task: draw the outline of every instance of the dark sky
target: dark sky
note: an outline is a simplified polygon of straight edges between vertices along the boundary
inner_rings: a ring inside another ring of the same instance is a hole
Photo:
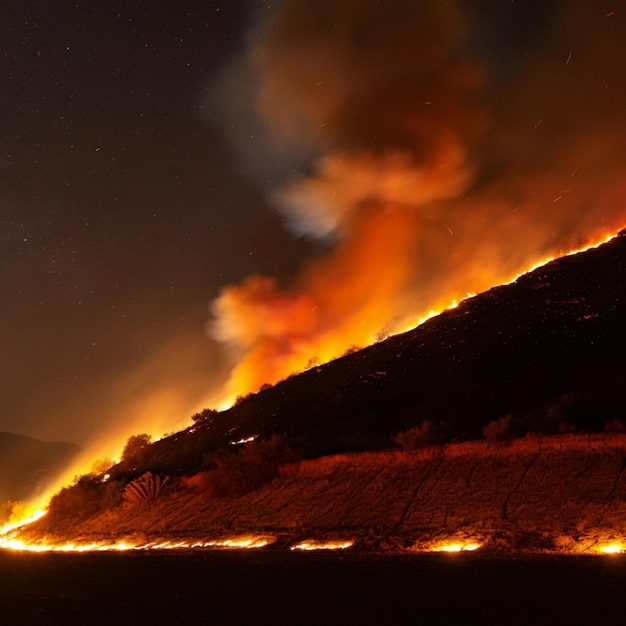
[[[270,196],[278,180],[309,173],[322,150],[388,150],[364,143],[359,134],[371,126],[365,105],[335,114],[334,135],[310,137],[305,130],[271,152],[244,111],[256,88],[255,77],[236,69],[240,53],[251,41],[266,44],[267,75],[292,54],[303,54],[288,15],[279,25],[248,34],[260,15],[277,13],[280,1],[196,0],[133,2],[8,0],[0,5],[0,355],[0,429],[46,439],[88,443],[112,429],[125,432],[175,430],[192,412],[206,405],[228,377],[228,354],[206,335],[210,303],[224,286],[257,272],[288,280],[306,256],[326,245],[292,235]],[[571,143],[561,141],[575,126],[593,147],[611,137],[610,155],[623,166],[623,156],[624,67],[623,16],[610,2],[497,2],[465,0],[458,5],[469,11],[470,38],[463,44],[464,53],[479,60],[491,129],[506,117],[518,123],[507,133],[483,131],[467,151],[476,173],[464,189],[470,208],[501,197],[520,214],[543,193],[550,208],[564,186],[545,184],[546,164],[559,160],[558,148],[577,155]],[[296,24],[315,44],[321,18],[350,26],[350,10],[359,14],[361,3],[342,0],[336,16],[333,2],[316,3],[316,28]],[[486,217],[470,212],[466,221],[438,195],[433,206],[448,209],[439,232],[468,230]],[[291,100],[279,102],[288,117],[270,116],[265,131],[288,124],[298,102],[314,122],[318,114],[297,91],[297,74]],[[464,114],[451,125],[463,140],[479,135],[475,118]],[[587,164],[591,181],[597,159],[585,156],[562,165],[565,179]],[[512,182],[508,171],[520,166],[523,181],[540,171],[538,189]],[[391,130],[374,120],[392,144],[405,148],[400,121]],[[389,0],[383,10],[393,23],[398,6],[410,11],[420,3]],[[556,81],[537,70],[543,54],[558,68]],[[552,224],[537,237],[547,250],[554,237]],[[310,6],[299,1],[281,3],[296,15]],[[577,97],[582,104],[575,114],[559,115]],[[281,75],[269,99],[285,92]],[[566,228],[562,238],[580,237],[580,229]],[[533,229],[540,207],[520,229]],[[445,3],[427,2],[422,3],[436,13]],[[504,231],[519,232],[520,224],[506,222]],[[612,177],[603,186],[618,196]],[[606,34],[607,18],[620,25]],[[418,132],[421,147],[431,141]],[[526,138],[541,125],[535,141]],[[505,223],[493,210],[494,224]],[[587,197],[583,178],[579,197]],[[574,213],[582,216],[586,199]],[[364,20],[361,35],[372,29]],[[597,137],[587,130],[602,126]],[[596,22],[585,22],[585,9]],[[597,47],[595,41],[619,42]],[[356,97],[351,87],[344,100]]]
[[[223,359],[204,334],[209,302],[221,286],[255,270],[281,273],[294,259],[288,238],[247,177],[243,168],[206,117],[207,93],[217,72],[239,44],[252,15],[240,1],[193,0],[145,2],[27,2],[4,2],[0,8],[0,38],[4,52],[0,61],[0,264],[0,398],[0,429],[46,438],[83,442],[111,422],[133,419],[134,401],[150,398],[162,383],[177,397],[160,400],[161,411],[177,413],[209,396],[223,368]]]

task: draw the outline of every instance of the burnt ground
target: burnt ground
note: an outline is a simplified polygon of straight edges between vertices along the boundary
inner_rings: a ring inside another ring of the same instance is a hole
[[[50,554],[20,554],[0,551],[0,620],[1,624],[67,626],[89,624],[304,624],[516,624],[616,624],[623,610],[623,589],[626,582],[626,564],[617,557],[541,557],[518,559],[486,557],[474,554],[383,557],[341,554],[277,554],[265,551],[245,552]]]

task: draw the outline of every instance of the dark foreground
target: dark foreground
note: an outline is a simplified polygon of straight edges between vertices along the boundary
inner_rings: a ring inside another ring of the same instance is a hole
[[[244,552],[39,554],[0,552],[0,624],[64,624],[516,624],[586,624],[619,623],[623,621],[623,599],[626,588],[626,557],[494,557],[475,554],[392,556],[367,556],[351,553],[283,553],[263,551]]]

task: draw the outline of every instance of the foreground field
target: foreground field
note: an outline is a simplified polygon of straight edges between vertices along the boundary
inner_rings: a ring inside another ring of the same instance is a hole
[[[620,557],[551,557],[515,559],[487,557],[476,554],[451,555],[367,556],[344,553],[309,554],[259,551],[247,552],[60,554],[19,554],[0,551],[0,601],[3,624],[70,626],[77,624],[317,624],[614,624],[622,610],[626,568]]]
[[[609,547],[621,551],[626,533],[626,434],[607,435],[566,435],[542,438],[526,438],[507,445],[491,446],[484,442],[455,444],[413,452],[381,452],[327,457],[285,466],[276,480],[244,495],[215,497],[206,489],[203,475],[175,483],[154,502],[131,507],[120,506],[78,523],[70,517],[61,522],[44,518],[25,533],[32,540],[54,542],[129,541],[135,544],[166,541],[211,541],[250,536],[263,537],[276,547],[289,547],[303,541],[350,541],[355,549],[388,552],[431,548],[451,542],[499,551],[591,552]]]

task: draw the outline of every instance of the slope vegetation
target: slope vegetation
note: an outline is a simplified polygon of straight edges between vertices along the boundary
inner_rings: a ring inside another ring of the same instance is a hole
[[[139,505],[122,505],[79,523],[70,518],[43,519],[29,531],[34,538],[45,534],[49,540],[67,540],[65,524],[74,542],[129,540],[135,543],[171,541],[207,542],[250,535],[268,537],[276,547],[289,547],[303,541],[354,541],[356,549],[391,551],[430,548],[445,541],[476,542],[495,550],[522,550],[575,551],[595,549],[626,535],[626,435],[566,435],[543,438],[529,437],[505,446],[491,446],[484,442],[455,444],[413,452],[374,452],[334,456],[285,465],[273,481],[247,494],[215,496],[200,476],[176,482],[156,500]]]

